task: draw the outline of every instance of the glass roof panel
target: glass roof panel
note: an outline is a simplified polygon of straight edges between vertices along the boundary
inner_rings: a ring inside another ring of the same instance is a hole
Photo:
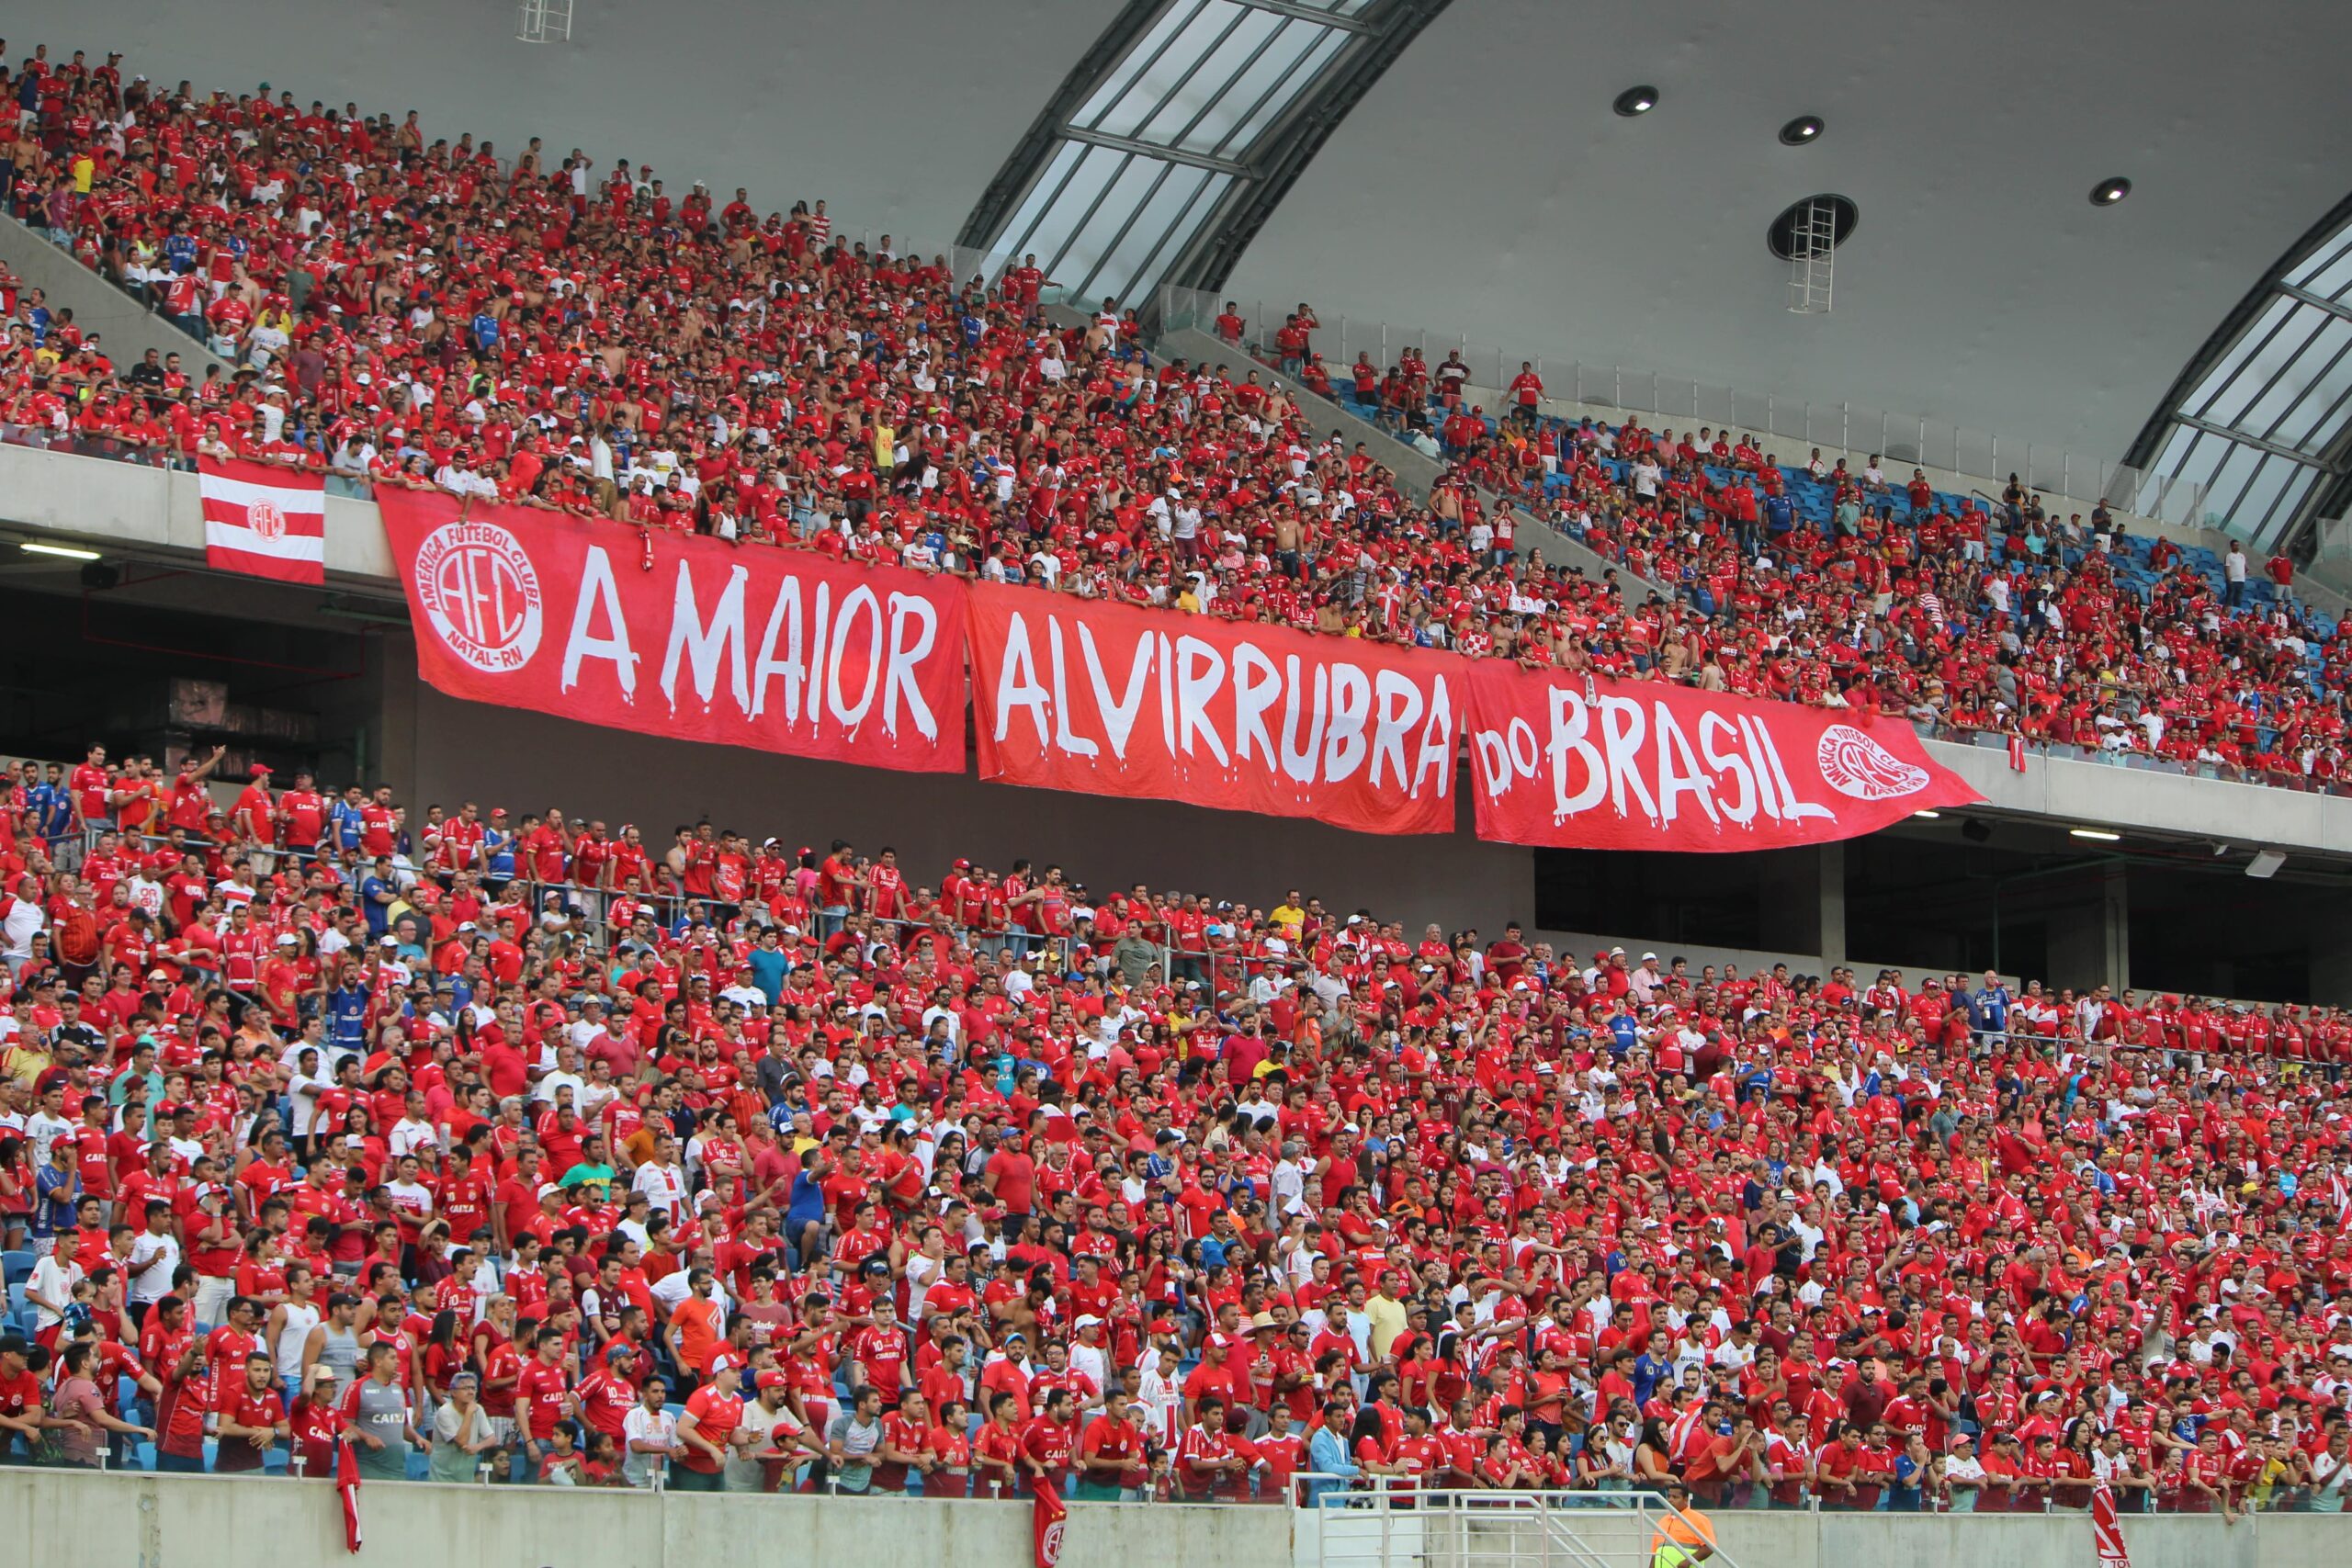
[[[2352,290],[2352,223],[2347,223],[2314,248],[2309,256],[2285,273],[2284,281],[2327,299],[2342,299]]]
[[[2247,425],[2267,438],[2316,457],[2335,434],[2347,393],[2352,393],[2352,321],[2331,317],[2287,376],[2249,412]]]
[[[2274,378],[2282,374],[2327,318],[2324,312],[2282,297],[2277,299],[2189,400],[2187,412],[2215,423],[2233,426]]]
[[[1195,66],[1180,79],[1171,79],[1158,72],[1148,74],[1145,85],[1159,85],[1162,88],[1159,100],[1148,108],[1136,134],[1146,140],[1174,145],[1195,122],[1208,128],[1216,118],[1216,108],[1231,85],[1288,26],[1312,29],[1316,24],[1293,22],[1278,14],[1237,7],[1242,14],[1234,26],[1222,31]],[[1218,140],[1230,126],[1230,118],[1246,109],[1247,104],[1230,112],[1226,123],[1216,126],[1212,141]]]

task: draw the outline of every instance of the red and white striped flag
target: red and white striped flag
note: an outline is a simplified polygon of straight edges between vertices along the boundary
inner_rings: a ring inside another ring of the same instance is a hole
[[[2095,1487],[2091,1499],[2090,1517],[2099,1568],[2130,1568],[2130,1560],[2123,1539],[2114,1494],[2107,1483],[2101,1483]]]
[[[334,1481],[341,1503],[347,1551],[356,1554],[361,1550],[362,1539],[358,1495],[361,1483],[355,1444],[346,1435],[337,1440],[334,1471]]]
[[[2018,733],[2013,732],[2008,735],[2007,742],[2008,762],[2011,769],[2020,773],[2027,771],[2027,744],[2024,737]]]
[[[323,584],[324,490],[322,475],[254,462],[199,457],[198,471],[206,528],[207,565],[213,569],[301,584]]]

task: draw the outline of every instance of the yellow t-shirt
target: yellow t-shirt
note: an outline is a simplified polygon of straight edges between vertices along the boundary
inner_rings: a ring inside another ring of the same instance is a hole
[[[1407,1310],[1401,1302],[1375,1293],[1367,1300],[1366,1312],[1369,1319],[1372,1353],[1376,1360],[1386,1359],[1393,1341],[1408,1328]]]

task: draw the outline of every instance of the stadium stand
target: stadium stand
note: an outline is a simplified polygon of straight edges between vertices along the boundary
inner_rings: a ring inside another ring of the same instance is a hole
[[[79,763],[21,763],[1,815],[0,1218],[13,1334],[0,1340],[0,1434],[10,1460],[325,1476],[347,1440],[370,1480],[1134,1497],[1243,1502],[1436,1483],[1547,1493],[1684,1486],[1705,1506],[2019,1512],[2084,1508],[2101,1482],[2132,1511],[2340,1510],[2352,1485],[2352,1021],[2336,1010],[2061,990],[2009,976],[1691,970],[1670,955],[1555,953],[1497,909],[1498,937],[1417,924],[1410,909],[1329,909],[1306,888],[1120,889],[980,843],[937,874],[793,824],[774,837],[700,823],[661,836],[540,810],[417,810],[383,789],[261,773],[224,804],[199,757],[173,773],[94,747]],[[1034,269],[982,282],[833,232],[822,201],[770,215],[646,177],[312,104],[189,94],[45,55],[14,75],[13,211],[215,347],[233,373],[119,367],[6,280],[0,408],[13,437],[141,462],[223,452],[323,469],[356,486],[433,486],[676,529],[1514,659],[1906,716],[2324,788],[2341,767],[2342,636],[2274,576],[2123,535],[1860,474],[1784,464],[1732,436],[1462,414],[1418,365],[1374,370],[1356,406],[1393,426],[1430,425],[1454,468],[1422,505],[1367,447],[1319,437],[1254,370],[1152,362],[1115,302],[1079,327],[1044,324]],[[1519,547],[1530,514],[1681,596],[1642,604]],[[1310,328],[1277,349],[1315,382]]]

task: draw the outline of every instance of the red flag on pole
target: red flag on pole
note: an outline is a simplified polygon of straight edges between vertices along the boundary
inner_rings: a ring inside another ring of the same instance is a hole
[[[1035,1489],[1033,1525],[1035,1568],[1056,1568],[1061,1553],[1068,1506],[1056,1491],[1047,1485]]]
[[[2130,1560],[2120,1528],[2115,1498],[2110,1487],[2103,1482],[2095,1487],[2091,1497],[2090,1515],[2099,1568],[2130,1568]]]
[[[361,1550],[362,1537],[358,1495],[361,1483],[355,1447],[350,1438],[346,1437],[337,1440],[334,1480],[341,1502],[347,1551],[356,1554]]]

